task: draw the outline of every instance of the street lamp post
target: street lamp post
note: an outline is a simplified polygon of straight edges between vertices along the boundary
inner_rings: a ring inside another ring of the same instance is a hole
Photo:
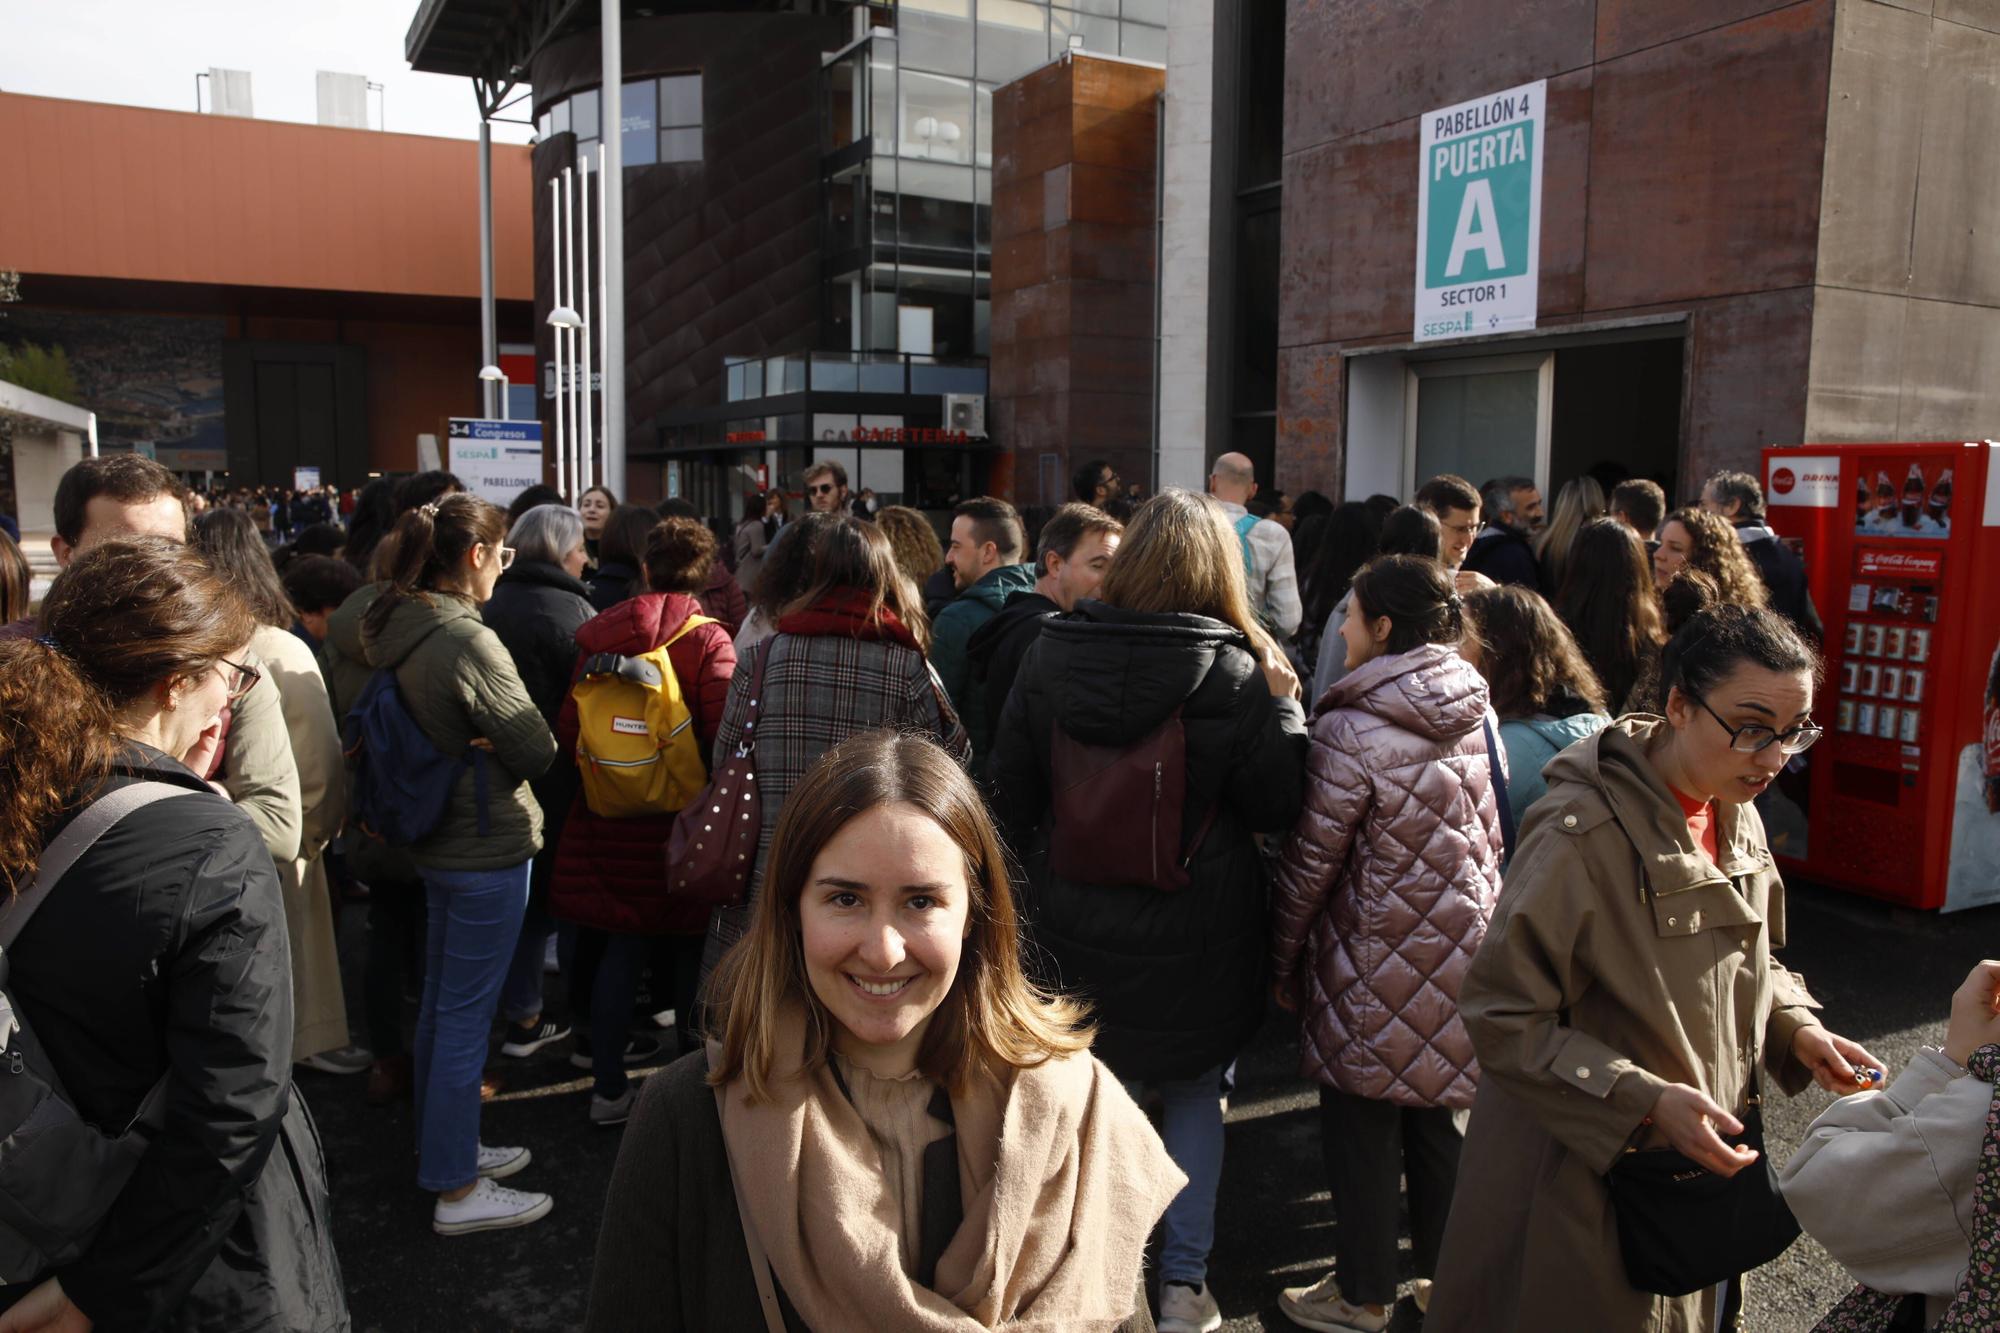
[[[501,421],[511,420],[508,399],[509,380],[505,373],[497,365],[487,364],[478,373],[478,378],[485,383],[497,382],[500,386],[498,396]]]

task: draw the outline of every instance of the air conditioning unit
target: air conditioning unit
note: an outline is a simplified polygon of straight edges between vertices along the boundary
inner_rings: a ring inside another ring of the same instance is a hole
[[[943,422],[947,429],[965,432],[968,436],[982,438],[986,437],[986,396],[982,394],[944,394],[943,399]]]

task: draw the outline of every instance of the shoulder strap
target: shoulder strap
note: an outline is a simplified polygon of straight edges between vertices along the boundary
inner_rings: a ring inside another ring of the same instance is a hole
[[[720,623],[713,618],[699,614],[692,614],[686,619],[681,627],[660,646],[663,648],[671,646],[693,630],[703,625]]]
[[[728,1168],[737,1204],[742,1233],[744,1238],[761,1308],[768,1333],[788,1333],[776,1295],[768,1258],[745,1204],[741,1187],[727,1158],[727,1148],[725,1139],[725,1164]],[[718,1086],[713,1088],[719,1124],[724,1111],[725,1088]]]
[[[125,816],[156,801],[192,793],[190,789],[163,782],[146,780],[127,784],[92,802],[44,849],[33,881],[0,916],[0,950],[11,946],[46,896],[83,854]]]
[[[1500,743],[1493,725],[1490,709],[1482,719],[1493,787],[1500,821],[1504,853],[1511,859],[1515,842],[1515,825],[1506,776],[1502,765]]]

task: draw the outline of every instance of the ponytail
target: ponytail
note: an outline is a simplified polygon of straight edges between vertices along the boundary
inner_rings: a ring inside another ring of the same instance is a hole
[[[257,621],[238,593],[208,568],[198,553],[176,542],[153,537],[110,541],[80,554],[57,581],[44,603],[38,638],[0,643],[0,889],[10,898],[31,883],[47,834],[64,812],[92,801],[108,779],[123,743],[115,730],[119,713],[161,684],[195,676],[246,645]]]
[[[469,552],[477,545],[500,546],[508,530],[505,512],[489,502],[461,492],[416,507],[403,515],[378,551],[377,571],[387,586],[365,614],[363,629],[370,635],[382,634],[396,606],[408,599],[431,604],[431,594],[452,590]]]
[[[1462,599],[1454,588],[1452,578],[1437,560],[1413,555],[1389,555],[1378,557],[1357,574],[1351,588],[1367,619],[1387,617],[1392,625],[1384,647],[1387,653],[1400,654],[1430,643],[1459,646],[1465,637]]]

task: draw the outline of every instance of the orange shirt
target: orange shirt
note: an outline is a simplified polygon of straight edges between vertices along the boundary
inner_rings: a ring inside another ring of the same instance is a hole
[[[1707,801],[1697,801],[1674,789],[1674,794],[1682,809],[1691,835],[1700,849],[1706,854],[1712,863],[1719,861],[1713,802]]]

